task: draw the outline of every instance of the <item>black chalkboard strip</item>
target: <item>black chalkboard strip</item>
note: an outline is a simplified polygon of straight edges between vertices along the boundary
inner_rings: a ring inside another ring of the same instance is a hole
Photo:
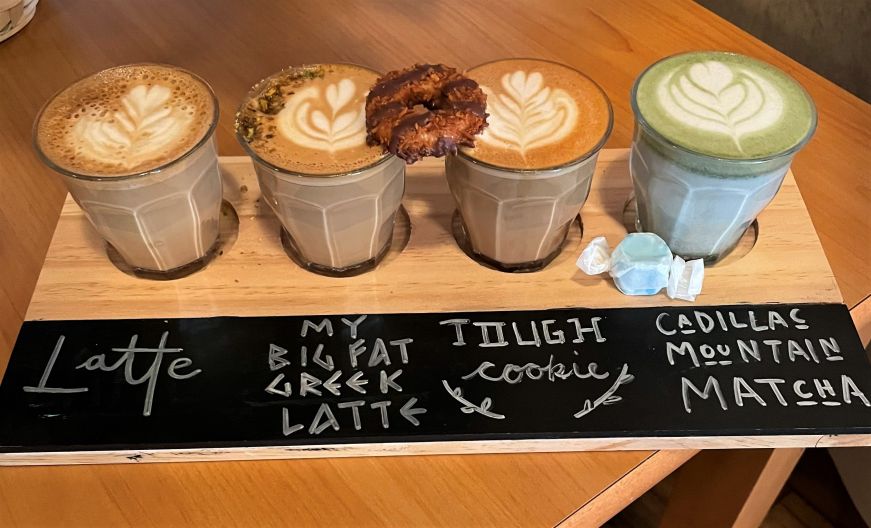
[[[574,309],[526,311],[58,321],[29,321],[23,326],[0,388],[0,465],[323,457],[534,451],[871,445],[871,368],[845,306],[836,304],[794,304],[664,308]]]

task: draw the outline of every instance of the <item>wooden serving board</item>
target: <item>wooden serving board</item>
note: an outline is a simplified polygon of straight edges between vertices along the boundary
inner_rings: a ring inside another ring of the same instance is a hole
[[[586,276],[574,266],[581,248],[593,237],[603,235],[615,246],[626,234],[626,203],[631,194],[627,149],[601,152],[589,197],[562,253],[540,273],[506,274],[476,263],[461,250],[452,233],[454,207],[439,159],[408,167],[404,207],[389,254],[375,270],[349,279],[324,277],[299,268],[284,252],[276,219],[263,203],[249,158],[221,158],[225,197],[238,215],[238,231],[224,229],[222,253],[203,270],[175,281],[143,280],[114,266],[103,245],[71,198],[66,202],[0,391],[0,464],[44,464],[621,449],[781,447],[871,445],[871,370],[791,173],[771,205],[758,217],[758,237],[706,272],[704,288],[696,303],[669,300],[664,294],[634,298],[620,294],[607,276]]]
[[[239,213],[238,239],[204,270],[174,282],[147,281],[120,272],[106,257],[104,245],[70,197],[66,200],[25,320],[95,319],[368,313],[389,313],[551,309],[576,306],[599,307],[687,306],[686,302],[670,300],[663,294],[647,297],[622,296],[608,278],[584,275],[574,264],[582,248],[592,237],[604,235],[613,247],[626,235],[622,212],[631,193],[627,149],[601,151],[588,199],[581,212],[584,228],[582,241],[575,235],[559,257],[541,272],[509,275],[481,266],[458,248],[450,228],[455,207],[444,177],[442,160],[427,160],[408,167],[404,203],[411,222],[410,240],[401,253],[392,252],[374,271],[355,277],[338,279],[317,275],[301,269],[288,258],[280,242],[278,222],[262,202],[252,165],[247,157],[224,157],[221,166],[225,179],[224,196]],[[756,244],[746,256],[706,270],[704,290],[695,305],[790,303],[842,303],[841,296],[791,172],[776,197],[758,218],[759,234]]]

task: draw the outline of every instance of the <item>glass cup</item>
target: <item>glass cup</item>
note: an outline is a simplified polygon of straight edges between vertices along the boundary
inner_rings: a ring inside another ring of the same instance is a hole
[[[795,155],[809,140],[816,128],[816,112],[812,109],[812,125],[804,138],[789,150],[767,157],[752,159],[726,159],[696,152],[672,143],[647,123],[639,110],[636,96],[640,80],[646,71],[637,78],[631,95],[635,124],[630,160],[630,169],[637,205],[636,227],[639,231],[655,233],[665,240],[672,252],[687,260],[703,259],[707,265],[720,260],[732,251],[759,214],[776,195]]]
[[[387,155],[371,165],[355,171],[331,175],[309,175],[287,171],[264,161],[240,137],[240,142],[252,158],[263,197],[276,215],[290,239],[291,249],[298,261],[309,270],[328,275],[341,276],[353,275],[374,268],[387,252],[392,240],[396,213],[399,209],[404,191],[405,161],[392,155]]]
[[[203,83],[210,93],[214,110],[206,134],[187,152],[153,169],[133,174],[105,176],[78,173],[60,166],[42,150],[34,132],[34,143],[37,154],[44,163],[62,176],[71,195],[100,236],[113,247],[134,272],[152,278],[177,278],[198,270],[207,263],[217,246],[222,198],[222,182],[214,137],[219,115],[218,100],[206,82],[191,72],[173,67]],[[36,118],[36,127],[49,103]]]
[[[588,196],[600,146],[581,160],[562,167],[544,170],[517,170],[501,168],[470,158],[461,151],[446,158],[446,174],[448,183],[458,207],[465,233],[472,251],[478,259],[498,269],[511,272],[541,270],[558,255],[566,239],[570,225],[577,216]]]
[[[475,141],[475,149],[462,149],[446,157],[446,178],[455,201],[462,226],[462,233],[455,227],[455,237],[474,259],[504,272],[528,272],[541,270],[561,252],[570,228],[588,196],[598,155],[610,134],[613,123],[612,107],[603,90],[584,74],[566,65],[537,59],[505,59],[482,64],[468,71],[467,75],[479,82],[488,99],[488,127]]]

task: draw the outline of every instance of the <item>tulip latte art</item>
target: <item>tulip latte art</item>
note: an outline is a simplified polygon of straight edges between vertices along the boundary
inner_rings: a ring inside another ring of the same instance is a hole
[[[774,155],[794,147],[806,136],[813,123],[813,108],[806,94],[797,83],[775,68],[750,58],[723,52],[698,52],[672,57],[659,62],[642,75],[636,87],[637,110],[649,126],[677,145],[703,154],[734,159],[749,159]]]
[[[366,145],[365,100],[370,87],[378,77],[378,73],[359,66],[342,64],[329,64],[289,68],[267,78],[253,88],[237,117],[236,128],[238,134],[259,157],[273,165],[289,171],[312,175],[331,175],[360,169],[378,161],[385,156],[381,149]]]
[[[702,258],[711,263],[728,254],[757,216],[776,195],[796,151],[811,137],[816,121],[814,107],[804,90],[783,72],[752,58],[725,52],[692,52],[663,59],[646,70],[636,82],[632,100],[637,122],[631,153],[630,166],[638,208],[638,225],[641,230],[656,233],[664,239],[673,252],[685,258]]]
[[[500,167],[529,170],[550,168],[577,160],[592,150],[604,137],[610,125],[609,105],[603,92],[587,77],[564,65],[538,60],[504,60],[484,64],[469,71],[468,75],[479,83],[487,96],[488,127],[476,139],[476,147],[462,151],[472,158]]]

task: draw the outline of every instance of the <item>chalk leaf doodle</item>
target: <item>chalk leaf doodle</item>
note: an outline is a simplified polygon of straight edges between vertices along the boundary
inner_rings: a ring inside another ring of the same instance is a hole
[[[664,76],[657,88],[657,98],[662,107],[672,118],[692,128],[726,135],[731,138],[739,152],[744,153],[740,140],[747,135],[764,130],[777,122],[782,115],[784,106],[783,99],[777,88],[759,74],[744,68],[730,66],[718,61],[712,60],[696,63],[680,68]]]
[[[292,96],[277,117],[278,128],[285,137],[303,147],[332,152],[362,145],[365,140],[365,108],[356,85],[351,79],[342,79],[337,83],[328,85],[322,95],[319,86],[311,86],[301,89]]]
[[[461,411],[465,414],[477,413],[490,418],[497,419],[505,419],[504,415],[492,412],[490,410],[492,406],[492,399],[489,397],[485,397],[479,406],[464,398],[461,387],[451,388],[446,380],[441,380],[446,391],[457,401],[462,404]]]
[[[120,100],[120,107],[118,111],[85,116],[75,124],[74,137],[80,139],[87,148],[86,154],[100,161],[131,167],[149,159],[171,144],[184,134],[192,117],[188,112],[172,105],[172,92],[169,88],[159,85],[150,86],[138,85],[130,89]]]
[[[560,142],[575,128],[578,118],[578,107],[573,98],[565,91],[546,86],[542,74],[538,72],[515,71],[502,77],[501,83],[504,93],[497,93],[485,86],[481,86],[488,98],[489,125],[479,139],[485,143],[501,148],[519,151],[524,158],[529,150]]]
[[[621,402],[623,398],[615,394],[621,386],[627,384],[634,380],[634,376],[628,372],[628,365],[624,364],[620,373],[615,381],[604,393],[594,400],[586,399],[582,409],[573,415],[576,418],[580,418],[588,414],[597,408],[603,405],[610,405]]]

